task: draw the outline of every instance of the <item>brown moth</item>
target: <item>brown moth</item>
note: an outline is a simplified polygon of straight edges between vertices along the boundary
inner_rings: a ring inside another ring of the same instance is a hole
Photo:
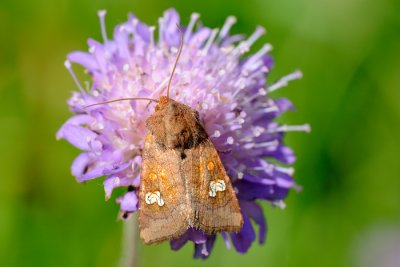
[[[243,220],[237,198],[216,149],[210,140],[201,123],[197,111],[181,103],[175,101],[165,96],[161,96],[155,111],[145,123],[148,130],[142,156],[142,170],[139,194],[139,216],[140,236],[146,244],[157,243],[169,239],[177,238],[190,227],[197,228],[208,234],[222,231],[231,232],[238,232],[242,228]]]
[[[207,234],[211,234],[222,231],[229,232],[239,232],[244,224],[238,201],[230,180],[215,148],[201,123],[198,112],[190,107],[169,98],[169,87],[182,49],[183,39],[181,31],[181,44],[167,89],[167,96],[161,96],[153,114],[146,121],[147,134],[142,155],[142,168],[139,195],[139,216],[140,236],[146,244],[158,243],[165,240],[177,238],[189,228],[199,229]]]
[[[239,232],[244,224],[239,204],[234,189],[215,148],[205,130],[197,111],[188,106],[169,98],[169,90],[172,78],[182,50],[183,42],[183,34],[178,26],[181,36],[181,45],[168,83],[166,96],[160,96],[158,101],[153,99],[143,98],[125,98],[99,103],[95,105],[124,100],[148,100],[157,102],[155,111],[146,121],[147,133],[142,154],[142,167],[139,194],[139,218],[140,236],[146,244],[158,243],[167,240],[177,238],[189,228],[199,229],[208,235],[218,232]]]

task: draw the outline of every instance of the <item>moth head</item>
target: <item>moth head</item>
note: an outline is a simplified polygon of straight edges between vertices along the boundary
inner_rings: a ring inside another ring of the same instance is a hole
[[[167,96],[160,96],[160,97],[156,106],[155,109],[157,111],[164,109],[164,108],[169,105],[167,104],[172,100]]]

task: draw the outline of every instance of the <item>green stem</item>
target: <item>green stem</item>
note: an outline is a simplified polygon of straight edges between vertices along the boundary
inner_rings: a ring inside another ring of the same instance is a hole
[[[137,217],[135,212],[131,217],[123,222],[122,252],[119,264],[119,267],[138,267],[137,239]]]

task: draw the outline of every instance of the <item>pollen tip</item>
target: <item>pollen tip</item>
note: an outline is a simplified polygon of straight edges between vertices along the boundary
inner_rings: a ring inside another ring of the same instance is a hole
[[[200,14],[195,12],[191,14],[191,19],[196,20],[200,17]]]
[[[302,186],[295,183],[293,184],[293,188],[296,192],[300,192],[303,191],[303,187]]]
[[[296,70],[295,73],[298,77],[299,78],[303,78],[303,74],[300,70]]]
[[[234,16],[232,15],[227,18],[227,22],[230,24],[233,24],[237,22],[237,18]]]
[[[258,94],[264,96],[267,94],[266,89],[265,88],[261,88],[258,90]]]
[[[215,130],[213,136],[216,137],[220,137],[221,136],[221,132],[219,130]]]
[[[68,69],[72,68],[71,67],[71,62],[67,59],[66,61],[65,59],[64,66]]]
[[[279,207],[279,208],[284,209],[286,208],[286,204],[283,200],[279,200],[274,203],[274,204]]]
[[[265,27],[259,25],[256,27],[256,31],[259,32],[260,35],[264,35],[266,32],[266,31]]]
[[[95,46],[90,46],[89,49],[89,53],[93,54],[95,51],[96,50]]]
[[[227,138],[227,143],[229,144],[233,144],[234,142],[234,138],[230,136]]]
[[[106,15],[107,11],[103,9],[104,10],[99,10],[98,13],[99,18],[100,17],[104,17]]]
[[[263,45],[263,47],[266,51],[267,52],[271,51],[273,48],[273,46],[269,43],[267,43]]]

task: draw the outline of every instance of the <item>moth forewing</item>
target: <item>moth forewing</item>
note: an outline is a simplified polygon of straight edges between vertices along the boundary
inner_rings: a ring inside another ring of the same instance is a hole
[[[155,143],[153,135],[148,132],[146,139],[142,155],[142,169],[139,193],[139,216],[140,236],[146,244],[157,243],[170,239],[178,237],[185,232],[188,226],[186,217],[187,211],[187,202],[184,197],[186,192],[184,182],[180,174],[179,166],[180,153],[174,150],[165,150]]]
[[[223,231],[228,232],[238,232],[242,228],[243,220],[239,204],[230,179],[227,175],[216,149],[210,140],[211,139],[207,139],[196,147],[191,149],[186,152],[188,162],[182,166],[187,171],[192,173],[189,182],[189,187],[193,189],[190,198],[194,216],[192,227],[201,229],[204,232],[209,234]]]

